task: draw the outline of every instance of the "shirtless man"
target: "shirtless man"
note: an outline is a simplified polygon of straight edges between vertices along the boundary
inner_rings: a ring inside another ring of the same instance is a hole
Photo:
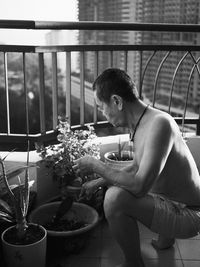
[[[89,156],[78,159],[75,164],[74,170],[83,174],[87,174],[96,173],[102,177],[87,183],[83,186],[86,194],[89,194],[102,184],[110,184],[105,196],[104,207],[105,215],[108,221],[110,229],[124,253],[125,261],[121,266],[126,267],[137,267],[144,266],[141,254],[140,243],[137,221],[142,223],[153,231],[159,233],[159,240],[152,240],[153,246],[158,249],[168,248],[174,244],[175,238],[188,238],[197,235],[200,229],[200,177],[194,160],[187,146],[180,133],[179,128],[173,118],[168,114],[147,105],[139,99],[137,91],[134,84],[129,77],[124,71],[117,69],[106,69],[96,80],[93,86],[95,99],[98,106],[109,122],[116,127],[127,127],[134,140],[134,147],[135,159],[131,167],[126,167],[120,170],[116,170],[101,161]]]

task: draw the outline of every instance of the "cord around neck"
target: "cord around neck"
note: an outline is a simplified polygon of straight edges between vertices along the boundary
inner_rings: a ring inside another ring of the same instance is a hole
[[[134,130],[133,134],[131,136],[131,132],[130,135],[130,141],[134,142],[134,138],[138,127],[140,123],[140,122],[145,114],[149,106],[149,104],[148,104],[143,111],[137,122],[135,127]]]

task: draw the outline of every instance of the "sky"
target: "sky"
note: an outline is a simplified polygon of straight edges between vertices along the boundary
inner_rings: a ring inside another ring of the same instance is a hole
[[[0,0],[0,19],[12,20],[16,20],[53,21],[77,21],[77,0]],[[25,44],[31,44],[35,45],[39,44],[44,44],[44,35],[46,31],[39,30],[35,31],[27,30],[24,31],[20,30],[10,30],[0,29],[0,43],[13,44],[22,44],[22,39]]]

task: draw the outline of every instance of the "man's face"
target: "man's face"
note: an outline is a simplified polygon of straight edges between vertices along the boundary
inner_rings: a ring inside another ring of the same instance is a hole
[[[112,98],[111,99],[109,104],[106,103],[99,100],[96,94],[96,92],[94,92],[94,97],[99,110],[102,112],[102,113],[111,124],[116,127],[120,126],[119,123],[119,117],[118,115],[119,111],[116,104]]]

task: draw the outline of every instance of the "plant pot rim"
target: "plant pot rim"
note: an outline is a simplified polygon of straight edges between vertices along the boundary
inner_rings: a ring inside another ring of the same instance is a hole
[[[77,235],[84,233],[92,229],[99,221],[99,216],[97,211],[93,208],[88,205],[83,203],[73,202],[73,206],[78,207],[84,207],[92,213],[94,217],[94,219],[93,223],[87,225],[81,228],[76,230],[66,231],[58,231],[48,230],[46,229],[48,235],[54,237],[65,237]],[[40,210],[45,209],[45,207],[54,206],[59,206],[61,202],[62,201],[57,201],[53,202],[47,203],[41,205],[31,212],[29,219],[32,220],[34,215]]]
[[[111,159],[110,160],[109,155],[115,154],[119,154],[118,153],[117,151],[109,151],[104,154],[104,159],[105,157],[107,161],[113,162],[117,162],[121,163],[122,162],[126,162],[133,161],[134,157],[134,153],[132,150],[131,152],[127,150],[123,150],[122,153],[127,153],[128,155],[131,154],[132,158],[128,160],[119,160]]]
[[[16,227],[16,225],[13,225],[4,230],[1,235],[1,241],[6,244],[13,247],[29,247],[38,243],[39,243],[47,237],[47,230],[41,225],[35,223],[29,222],[28,225],[33,225],[38,226],[43,230],[44,234],[42,238],[35,242],[28,244],[13,244],[9,242],[8,242],[4,239],[5,233],[11,229]]]
[[[73,191],[79,192],[81,190],[82,186],[81,186],[68,185],[67,184],[66,189]]]

